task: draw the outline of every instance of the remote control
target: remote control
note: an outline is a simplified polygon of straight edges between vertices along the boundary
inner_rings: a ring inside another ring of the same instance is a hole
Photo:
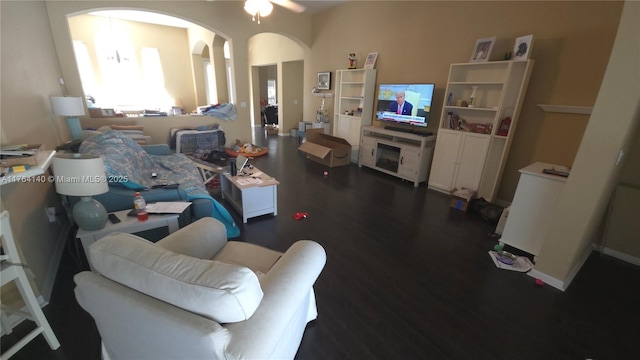
[[[117,215],[110,213],[112,214],[108,214],[108,217],[111,223],[116,224],[122,221],[116,216]]]

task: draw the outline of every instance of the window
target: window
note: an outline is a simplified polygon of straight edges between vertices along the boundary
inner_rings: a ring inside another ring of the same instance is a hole
[[[109,11],[77,15],[69,24],[79,74],[84,93],[95,98],[95,107],[112,108],[126,113],[149,109],[169,112],[172,106],[194,108],[199,100],[211,103],[234,101],[232,66],[230,60],[230,43],[219,37],[215,38],[215,45],[220,58],[213,59],[202,55],[204,62],[192,64],[200,69],[187,68],[189,59],[193,55],[188,50],[183,53],[183,46],[188,47],[190,42],[207,43],[209,39],[198,31],[191,32],[186,30],[197,26],[183,22],[176,24],[172,19],[162,15],[137,11]],[[156,25],[167,26],[166,31],[171,33],[166,42],[155,30]],[[193,78],[194,74],[202,78]]]
[[[230,52],[228,40],[224,42],[223,49],[225,59],[225,63],[228,88],[228,93],[229,103],[235,103],[235,99],[233,95],[234,94],[233,87],[233,79],[230,62]]]
[[[87,96],[97,94],[97,90],[94,72],[86,45],[80,41],[73,41],[73,45],[80,76],[82,85],[84,91]]]
[[[214,78],[212,63],[207,59],[203,59],[204,70],[205,78],[205,88],[207,103],[210,104],[215,104],[219,102],[218,99],[216,85],[210,80]]]

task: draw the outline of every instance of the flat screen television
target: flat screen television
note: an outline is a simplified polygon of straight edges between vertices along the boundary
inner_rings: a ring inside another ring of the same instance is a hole
[[[379,84],[376,112],[376,118],[381,121],[391,124],[402,124],[423,127],[428,126],[435,85],[431,83],[426,83],[422,84]]]

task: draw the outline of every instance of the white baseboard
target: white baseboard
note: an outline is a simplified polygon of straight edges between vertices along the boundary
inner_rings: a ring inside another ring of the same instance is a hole
[[[602,253],[624,261],[628,262],[637,266],[640,266],[640,258],[635,257],[625,253],[596,244],[593,245],[594,250],[598,251]]]
[[[529,276],[539,279],[543,281],[547,284],[551,286],[564,292],[568,287],[572,281],[584,264],[593,250],[589,246],[578,263],[571,270],[565,280],[560,280],[537,270],[535,268],[528,272]]]
[[[50,299],[53,289],[62,257],[66,244],[66,242],[69,237],[72,227],[70,224],[66,224],[66,227],[60,232],[56,242],[57,245],[53,252],[49,262],[46,279],[45,277],[44,281],[43,286],[41,290],[41,295],[46,299]]]
[[[526,274],[529,276],[533,277],[533,278],[542,280],[544,283],[562,291],[565,291],[566,287],[564,282],[534,269],[532,269]]]
[[[495,204],[503,207],[506,208],[511,205],[511,202],[500,199],[495,199],[494,202]]]

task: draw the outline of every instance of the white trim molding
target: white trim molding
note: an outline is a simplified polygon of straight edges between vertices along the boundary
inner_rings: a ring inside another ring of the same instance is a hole
[[[592,112],[592,107],[579,106],[559,105],[541,104],[537,105],[546,112],[564,113],[583,114],[590,115]]]

